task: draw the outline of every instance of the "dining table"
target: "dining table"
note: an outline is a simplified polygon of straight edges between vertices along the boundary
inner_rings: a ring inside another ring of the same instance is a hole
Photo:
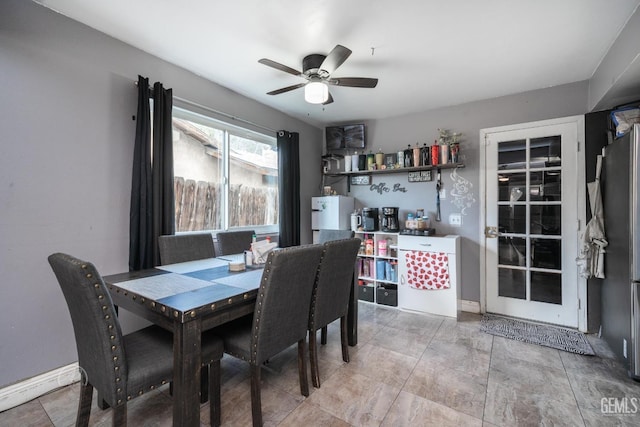
[[[254,312],[255,304],[264,266],[254,265],[242,271],[231,271],[230,264],[236,264],[243,259],[243,253],[161,266],[142,270],[109,275],[103,277],[114,304],[151,322],[173,332],[173,426],[200,426],[200,402],[201,336],[202,332]],[[354,279],[352,288],[347,319],[349,346],[357,345],[357,296]]]

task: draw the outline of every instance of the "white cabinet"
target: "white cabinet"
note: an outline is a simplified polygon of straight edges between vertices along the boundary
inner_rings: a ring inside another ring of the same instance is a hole
[[[357,258],[358,282],[358,291],[360,300],[392,306],[397,306],[398,260],[398,233],[376,232],[356,232],[355,236],[363,241]]]
[[[460,236],[428,237],[399,235],[398,240],[398,256],[399,272],[398,295],[398,308],[452,317],[457,317],[460,310],[461,293],[460,284]]]
[[[312,197],[312,216],[311,220],[313,233],[313,243],[317,242],[318,230],[322,229],[345,230],[350,229],[350,214],[354,212],[355,208],[355,200],[353,197],[341,196],[324,196],[322,197]]]

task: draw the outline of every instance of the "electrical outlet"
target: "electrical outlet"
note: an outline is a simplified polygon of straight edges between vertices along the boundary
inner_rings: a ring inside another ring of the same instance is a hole
[[[449,214],[449,224],[455,226],[459,227],[462,226],[462,217],[460,213]]]
[[[623,339],[623,355],[626,360],[627,357],[627,340],[625,339]]]
[[[444,189],[440,189],[439,194],[440,199],[446,199],[446,190]]]

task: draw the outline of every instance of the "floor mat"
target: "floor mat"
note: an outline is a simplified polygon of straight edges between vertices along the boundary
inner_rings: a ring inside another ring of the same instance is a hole
[[[541,345],[569,352],[585,355],[595,355],[595,354],[584,334],[577,331],[549,325],[542,325],[489,314],[485,314],[482,319],[480,331],[490,334],[533,344]]]

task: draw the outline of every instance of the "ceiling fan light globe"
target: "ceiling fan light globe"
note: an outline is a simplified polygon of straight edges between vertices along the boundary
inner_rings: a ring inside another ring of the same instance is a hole
[[[321,104],[327,101],[329,95],[328,86],[323,82],[310,82],[305,85],[305,101],[309,103],[316,104]]]

